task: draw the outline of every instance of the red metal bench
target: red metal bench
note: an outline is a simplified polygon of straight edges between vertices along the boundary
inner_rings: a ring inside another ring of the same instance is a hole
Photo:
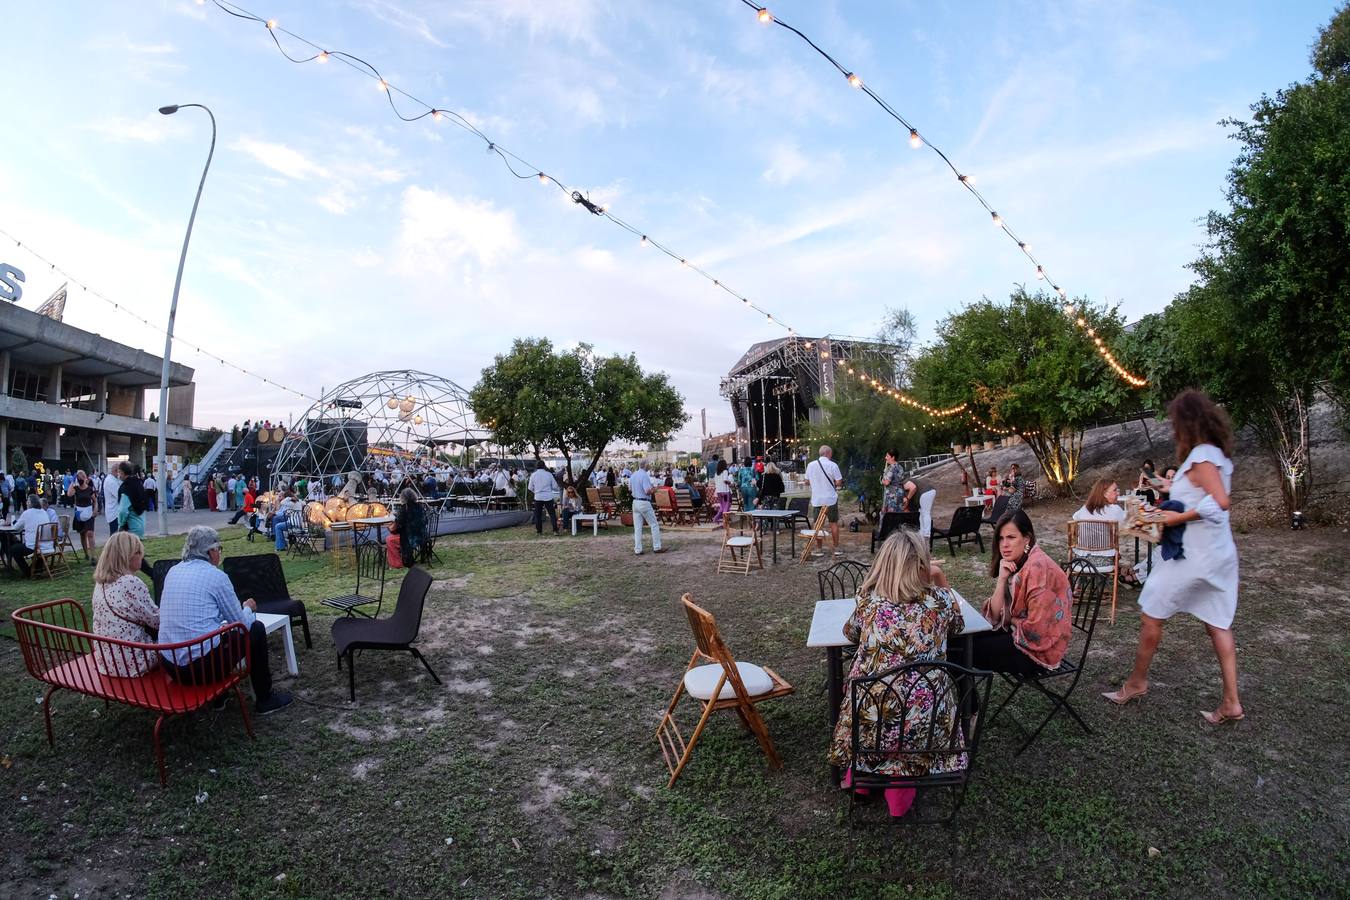
[[[42,700],[48,741],[54,747],[50,698],[60,688],[109,701],[160,713],[154,727],[153,740],[161,784],[168,784],[160,733],[164,721],[170,716],[195,712],[233,688],[249,737],[254,735],[239,684],[248,671],[249,657],[247,633],[240,623],[230,623],[202,637],[167,645],[125,641],[91,634],[84,607],[69,598],[18,608],[12,615],[27,670],[35,679],[50,685]],[[197,660],[211,647],[210,640],[240,630],[244,639],[244,663],[231,671],[214,673],[208,683],[197,685],[181,684],[170,679],[160,664],[140,677],[114,677],[100,673],[94,653],[104,660],[132,661],[140,654],[188,648],[190,659]]]

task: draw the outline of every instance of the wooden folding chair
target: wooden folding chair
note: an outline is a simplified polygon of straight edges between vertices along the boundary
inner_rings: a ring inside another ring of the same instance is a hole
[[[792,693],[794,688],[770,669],[736,661],[722,639],[713,616],[695,603],[687,592],[681,598],[697,645],[656,731],[656,736],[671,775],[667,787],[672,786],[687,764],[712,712],[723,709],[735,709],[744,727],[755,735],[770,765],[781,769],[782,761],[756,708],[757,703]],[[691,738],[686,742],[673,716],[679,701],[686,693],[703,705],[701,715]]]
[[[830,535],[826,527],[828,514],[828,507],[822,506],[812,527],[799,532],[807,541],[800,559],[800,563],[807,562],[817,544],[823,545],[824,539]]]
[[[79,549],[73,543],[71,539],[72,525],[72,516],[68,514],[58,514],[59,534],[59,545],[63,551],[68,547],[74,558],[79,559]]]
[[[31,555],[30,574],[35,575],[41,570],[45,572],[49,578],[69,574],[69,569],[60,543],[58,522],[38,525],[35,542],[37,547]],[[51,549],[45,552],[41,549],[45,542]]]
[[[1111,624],[1115,623],[1121,554],[1119,550],[1118,523],[1114,522],[1071,520],[1068,524],[1069,565],[1080,559],[1085,559],[1099,574],[1111,576]]]
[[[733,533],[729,522],[733,514],[729,513],[723,520],[724,540],[717,567],[717,573],[729,572],[749,575],[752,559],[752,549],[759,569],[763,570],[762,549],[758,528],[752,523],[751,534]]]
[[[659,488],[653,493],[655,511],[660,522],[667,525],[675,525],[677,518],[677,509],[669,489]]]

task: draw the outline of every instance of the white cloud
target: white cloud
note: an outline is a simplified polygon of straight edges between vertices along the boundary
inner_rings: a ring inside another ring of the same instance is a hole
[[[85,127],[107,139],[116,142],[133,142],[155,144],[183,135],[185,127],[181,120],[155,113],[135,118],[120,116],[106,116],[87,123]]]
[[[762,178],[772,184],[785,185],[796,179],[809,169],[810,163],[794,141],[775,144],[769,151],[768,166],[762,174]]]
[[[231,148],[246,153],[265,166],[290,178],[303,180],[311,176],[326,177],[327,171],[298,151],[285,145],[261,140],[245,136],[235,141]]]
[[[316,202],[324,209],[337,215],[343,215],[352,208],[353,202],[349,195],[340,188],[335,187],[316,198]]]
[[[445,48],[451,46],[433,32],[426,19],[404,8],[386,0],[366,0],[361,5],[364,9],[376,18],[396,28],[416,35],[436,47]]]
[[[489,201],[463,199],[431,189],[411,186],[403,191],[398,249],[400,269],[409,275],[430,271],[444,273],[450,264],[470,258],[487,267],[520,244],[513,211],[499,209]]]

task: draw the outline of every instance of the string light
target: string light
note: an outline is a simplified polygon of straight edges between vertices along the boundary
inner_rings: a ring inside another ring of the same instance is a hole
[[[765,8],[760,8],[757,15],[759,22],[766,24],[772,23],[774,20],[772,14]]]
[[[68,271],[48,259],[34,249],[1,228],[0,235],[14,242],[15,246],[24,250],[43,263],[49,265],[49,270],[60,275],[83,292],[95,297],[161,335],[166,335],[166,330],[82,282]],[[317,402],[317,398],[258,375],[222,357],[218,356],[195,345],[180,341],[184,345],[205,356],[251,377],[260,379],[264,383],[306,400]]]
[[[926,143],[986,211],[990,213],[996,225],[1013,240],[1036,269],[1038,279],[1047,278],[1043,266],[1032,254],[1030,247],[1011,230],[982,194],[976,189],[974,177],[961,172],[944,151],[920,137],[917,127],[804,32],[778,19],[771,17],[767,21],[782,27],[800,39],[844,75],[852,86],[862,91],[888,115],[909,132],[911,146],[917,149]],[[1103,345],[1098,351],[1124,381],[1136,387],[1147,385],[1146,380],[1127,371],[1116,362]],[[752,0],[740,0],[744,5],[761,13],[765,10]],[[1067,290],[1054,286],[1062,298],[1067,298]],[[761,14],[760,22],[766,21]]]
[[[649,232],[627,222],[613,214],[607,205],[593,202],[579,191],[570,188],[555,176],[532,164],[492,139],[465,116],[452,110],[435,107],[389,82],[377,68],[366,60],[341,50],[326,50],[318,44],[292,31],[269,26],[268,33],[277,49],[288,61],[298,64],[313,61],[326,54],[361,74],[374,80],[377,86],[387,97],[392,110],[402,121],[411,122],[427,116],[444,117],[458,127],[472,134],[484,142],[487,152],[496,154],[511,174],[520,179],[537,177],[541,183],[554,185],[589,212],[606,219],[639,239],[646,238],[646,243],[723,290],[754,311],[765,315],[765,320],[788,331],[788,325],[704,270],[688,263],[686,258],[650,236]],[[275,20],[267,20],[229,0],[211,0],[214,6],[233,17],[267,25]],[[316,50],[315,54],[308,57],[292,56],[280,42],[279,33]],[[411,104],[424,108],[422,112],[408,115],[395,100],[396,95]]]

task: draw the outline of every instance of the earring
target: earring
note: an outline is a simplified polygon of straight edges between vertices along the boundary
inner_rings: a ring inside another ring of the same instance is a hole
[[[1031,546],[1029,542],[1027,544],[1026,542],[1024,549],[1024,553],[1030,552],[1029,551]]]

